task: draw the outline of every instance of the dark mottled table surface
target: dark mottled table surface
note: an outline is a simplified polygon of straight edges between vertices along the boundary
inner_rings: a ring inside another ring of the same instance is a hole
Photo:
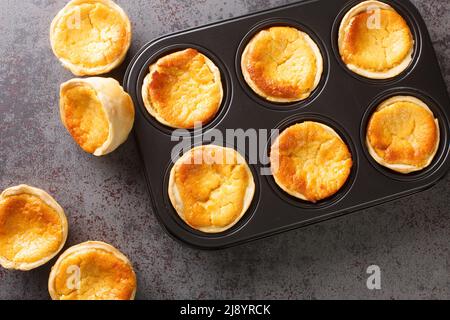
[[[0,0],[0,190],[23,182],[48,190],[65,208],[70,224],[70,233],[67,246],[90,240],[102,240],[117,246],[133,261],[139,280],[138,299],[255,298],[285,298],[289,299],[354,298],[450,298],[450,175],[429,191],[329,222],[220,252],[202,252],[184,247],[167,236],[153,215],[134,138],[108,157],[95,158],[81,152],[63,128],[59,120],[58,105],[58,89],[60,84],[73,76],[61,67],[51,52],[48,39],[50,21],[66,1],[62,0]],[[285,0],[203,0],[196,1],[156,0],[119,0],[120,5],[129,13],[134,29],[133,55],[145,42],[164,34],[292,2]],[[450,83],[450,0],[413,0],[426,20],[449,89]],[[25,273],[0,270],[0,299],[48,299],[47,279],[53,261],[44,267]],[[382,291],[369,291],[366,286],[366,268],[372,264],[380,265],[382,272]]]

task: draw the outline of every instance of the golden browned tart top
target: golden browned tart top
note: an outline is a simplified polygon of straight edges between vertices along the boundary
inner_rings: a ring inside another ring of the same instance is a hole
[[[380,79],[390,78],[399,74],[407,68],[411,62],[414,48],[414,40],[412,34],[408,25],[404,18],[389,5],[376,1],[366,1],[353,8],[344,18],[341,25],[339,33],[339,48],[341,56],[345,64],[353,71],[361,75],[369,78]]]
[[[49,280],[49,291],[53,300],[133,300],[135,296],[137,284],[136,277],[130,262],[120,251],[108,244],[101,242],[96,242],[90,241],[70,248],[62,254],[52,269]]]
[[[309,121],[294,125],[282,132],[272,146],[270,157],[272,170],[276,183],[289,194],[300,199],[311,202],[317,202],[330,197],[339,191],[346,182],[350,174],[353,163],[351,154],[347,146],[333,129],[320,123]]]
[[[195,148],[183,156],[175,165],[171,173],[169,188],[169,196],[174,207],[182,219],[193,228],[208,233],[217,233],[225,231],[235,225],[243,216],[251,204],[255,190],[255,186],[252,173],[243,157],[233,149],[209,145]]]
[[[415,97],[407,96],[397,96],[389,99],[380,105],[377,110],[372,116],[369,122],[367,133],[367,143],[370,153],[378,163],[400,173],[409,173],[421,170],[429,166],[433,159],[437,151],[439,144],[439,128],[438,121],[425,103]]]
[[[115,3],[111,0],[72,0],[62,9],[54,19],[51,26],[50,35],[52,49],[64,66],[78,76],[103,74],[110,71],[122,63],[131,44],[131,24],[125,12]]]
[[[170,54],[160,59],[150,67],[150,72],[145,79],[142,91],[143,100],[149,113],[161,123],[172,128],[191,129],[197,124],[206,124],[213,120],[220,108],[223,97],[223,90],[220,71],[210,59],[195,49],[190,48]]]
[[[249,86],[260,96],[270,101],[283,103],[303,100],[310,96],[320,81],[323,69],[323,61],[321,53],[316,43],[305,33],[293,27],[279,26],[275,26],[261,31],[253,37],[244,51],[241,63],[242,71],[245,79]]]

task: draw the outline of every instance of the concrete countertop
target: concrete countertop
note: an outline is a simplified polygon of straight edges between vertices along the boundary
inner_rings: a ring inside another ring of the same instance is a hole
[[[58,86],[73,76],[62,68],[50,50],[48,32],[51,19],[66,4],[64,0],[34,0],[22,1],[0,0],[0,152],[0,190],[23,182],[49,191],[65,209],[70,223],[70,233],[66,247],[88,240],[101,240],[115,245],[127,255],[134,264],[139,280],[138,299],[248,299],[307,299],[342,298],[353,299],[450,298],[450,175],[429,191],[305,229],[295,231],[224,251],[204,252],[188,248],[172,240],[159,225],[152,211],[135,142],[133,137],[114,154],[101,158],[95,158],[80,151],[60,123],[58,108]],[[128,12],[134,28],[134,39],[130,57],[148,41],[164,34],[293,2],[285,0],[202,0],[198,1],[154,0],[119,0],[119,4]],[[450,2],[446,0],[413,0],[426,20],[449,90],[450,84]],[[43,267],[27,273],[0,270],[0,299],[48,299],[47,282],[52,262]],[[380,265],[382,273],[382,290],[371,291],[366,288],[367,267],[373,264]],[[125,65],[116,74],[124,71]]]

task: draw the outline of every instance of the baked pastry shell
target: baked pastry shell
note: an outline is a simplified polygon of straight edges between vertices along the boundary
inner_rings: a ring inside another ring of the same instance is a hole
[[[154,107],[151,101],[148,90],[151,81],[154,73],[157,71],[157,67],[158,61],[168,55],[179,52],[184,50],[178,50],[178,51],[170,53],[162,57],[149,66],[149,73],[145,76],[141,90],[142,94],[142,98],[144,103],[145,108],[149,114],[161,124],[170,128],[175,129],[188,129],[190,128],[179,127],[167,121],[162,117],[158,113]],[[218,113],[222,106],[224,98],[224,92],[222,78],[220,70],[218,66],[207,56],[198,50],[196,49],[205,58],[205,62],[208,67],[214,75],[215,82],[219,83],[220,91],[220,99]],[[206,125],[209,123],[204,123],[201,125]]]
[[[245,82],[250,88],[255,93],[260,97],[270,102],[283,104],[299,102],[307,99],[318,87],[322,78],[324,70],[324,59],[321,51],[318,45],[307,32],[300,30],[299,27],[287,25],[268,25],[262,28],[251,37],[249,41],[245,46],[241,56],[240,68]],[[316,58],[317,66],[317,70],[313,88],[310,92],[304,93],[301,97],[292,99],[286,98],[274,97],[266,94],[258,87],[251,77],[245,65],[245,63],[248,58],[250,49],[256,41],[259,34],[271,28],[272,27],[288,27],[296,29],[303,35],[313,51]]]
[[[416,44],[416,40],[413,38],[412,46],[406,58],[398,65],[384,72],[378,72],[364,69],[352,64],[345,64],[341,55],[345,33],[353,17],[363,12],[377,7],[381,9],[394,10],[401,16],[404,18],[403,15],[390,5],[376,0],[368,0],[360,3],[351,8],[344,16],[340,24],[338,34],[338,49],[339,57],[349,70],[360,76],[370,79],[377,80],[385,80],[394,78],[404,72],[412,63]],[[411,26],[409,26],[411,31],[412,33]]]
[[[132,37],[132,27],[128,16],[123,9],[112,0],[71,0],[64,8],[60,10],[51,23],[50,32],[50,40],[53,53],[60,61],[64,67],[72,72],[76,76],[93,76],[105,74],[120,66],[125,59],[131,45]],[[127,42],[118,58],[105,66],[91,67],[86,67],[81,65],[75,64],[64,58],[59,56],[55,47],[55,35],[57,31],[56,28],[59,20],[65,16],[70,9],[77,6],[86,3],[100,3],[105,5],[119,14],[126,25]]]
[[[63,125],[68,129],[66,122],[64,95],[67,90],[79,86],[87,86],[91,88],[96,92],[108,120],[109,126],[109,134],[107,140],[92,154],[95,156],[101,156],[106,155],[114,151],[126,141],[134,125],[135,113],[134,105],[132,99],[123,89],[119,83],[115,79],[109,78],[91,77],[93,78],[72,79],[62,84],[60,90],[60,114]]]
[[[225,148],[213,145],[209,145],[207,146],[199,146],[192,149],[181,157],[174,165],[170,172],[168,187],[168,193],[171,203],[179,217],[190,227],[201,232],[209,234],[215,234],[222,233],[229,230],[240,222],[249,209],[253,201],[256,189],[253,173],[244,157],[240,153],[233,149],[229,148]],[[237,162],[241,164],[245,164],[246,170],[249,177],[249,184],[245,192],[243,209],[239,216],[227,226],[222,228],[218,227],[214,227],[196,228],[192,227],[186,219],[183,212],[183,203],[180,197],[177,186],[175,182],[175,173],[179,165],[188,159],[192,153],[205,147],[208,149],[213,149],[220,150],[224,149],[235,153],[237,157]]]
[[[439,121],[434,114],[427,104],[426,104],[421,100],[415,97],[411,96],[395,96],[386,100],[379,105],[372,114],[371,117],[375,113],[391,105],[396,102],[410,102],[415,104],[425,109],[434,117],[438,136],[437,141],[434,152],[432,154],[429,158],[426,164],[422,167],[418,167],[410,165],[400,164],[395,164],[389,163],[379,156],[374,149],[371,144],[366,129],[366,139],[365,143],[370,156],[380,165],[393,171],[399,173],[404,174],[408,174],[424,170],[431,165],[439,149],[440,143],[440,128]]]
[[[103,250],[110,253],[130,266],[133,271],[134,276],[136,277],[134,270],[131,263],[127,257],[117,249],[110,245],[106,243],[98,241],[89,241],[71,247],[64,252],[58,259],[54,266],[52,267],[48,283],[48,289],[52,300],[60,300],[56,291],[55,286],[56,278],[58,274],[61,264],[64,260],[72,254],[90,250],[95,249]],[[134,300],[136,293],[137,289],[137,285],[136,285],[129,300]]]
[[[55,257],[62,249],[66,242],[68,234],[68,223],[67,218],[63,209],[52,196],[51,196],[46,192],[40,189],[23,184],[4,190],[0,195],[0,201],[8,197],[15,196],[23,194],[27,194],[35,196],[40,199],[57,213],[60,219],[62,230],[62,239],[61,243],[56,251],[49,255],[40,259],[40,260],[30,263],[18,262],[10,261],[1,256],[0,257],[0,264],[3,268],[24,271],[29,271],[45,264]]]

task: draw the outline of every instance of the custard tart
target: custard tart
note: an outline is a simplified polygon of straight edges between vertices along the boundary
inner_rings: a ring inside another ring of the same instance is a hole
[[[126,141],[133,127],[135,114],[134,106],[131,98],[123,89],[117,81],[111,78],[105,78],[93,77],[95,78],[73,79],[61,85],[60,94],[60,113],[62,122],[65,127],[79,146],[86,152],[98,156],[109,154],[115,150]]]
[[[68,226],[67,219],[63,210],[56,200],[43,190],[26,185],[20,185],[4,190],[0,196],[0,264],[5,268],[26,271],[42,266],[56,256],[63,247],[66,241],[68,233]]]
[[[343,61],[349,69],[359,75],[373,79],[387,79],[395,77],[404,71],[412,62],[415,41],[409,26],[403,17],[392,7],[385,3],[377,1],[365,1],[352,8],[345,16],[341,23],[339,31],[339,51]]]
[[[93,76],[107,73],[119,66],[125,58],[131,44],[132,33],[129,19],[126,13],[113,0],[72,0],[58,13],[51,24],[50,35],[52,50],[64,67],[68,69],[76,76]]]
[[[150,72],[145,78],[142,90],[142,97],[146,108],[150,115],[162,124],[171,128],[184,129],[192,129],[197,125],[206,125],[214,119],[220,108],[224,96],[220,71],[216,65],[207,57],[195,49],[190,48],[164,56],[150,66]]]
[[[52,269],[50,275],[48,285],[50,295],[53,300],[134,300],[136,292],[137,284],[136,276],[130,261],[118,250],[110,245],[103,242],[89,241],[70,248],[61,255]]]
[[[228,230],[241,220],[251,204],[255,191],[255,185],[253,175],[245,159],[235,150],[212,145],[195,147],[178,160],[171,171],[168,191],[171,202],[181,219],[194,229],[207,233],[219,233]]]
[[[394,171],[405,174],[420,171],[428,167],[432,162],[437,152],[440,141],[440,136],[439,123],[430,108],[421,100],[412,96],[395,96],[385,101],[376,109],[369,122],[367,132],[367,146],[370,154],[379,164]]]
[[[346,144],[333,128],[317,122],[306,121],[292,126],[283,131],[273,144],[271,149],[270,158],[273,176],[279,187],[292,196],[305,201],[315,203],[335,195],[345,184],[350,176],[353,163],[351,152]]]
[[[321,79],[323,71],[323,59],[320,49],[308,34],[295,28],[286,26],[274,26],[258,32],[250,41],[242,54],[241,63],[242,72],[246,82],[256,94],[271,102],[284,103],[296,102],[308,98],[317,87]]]

